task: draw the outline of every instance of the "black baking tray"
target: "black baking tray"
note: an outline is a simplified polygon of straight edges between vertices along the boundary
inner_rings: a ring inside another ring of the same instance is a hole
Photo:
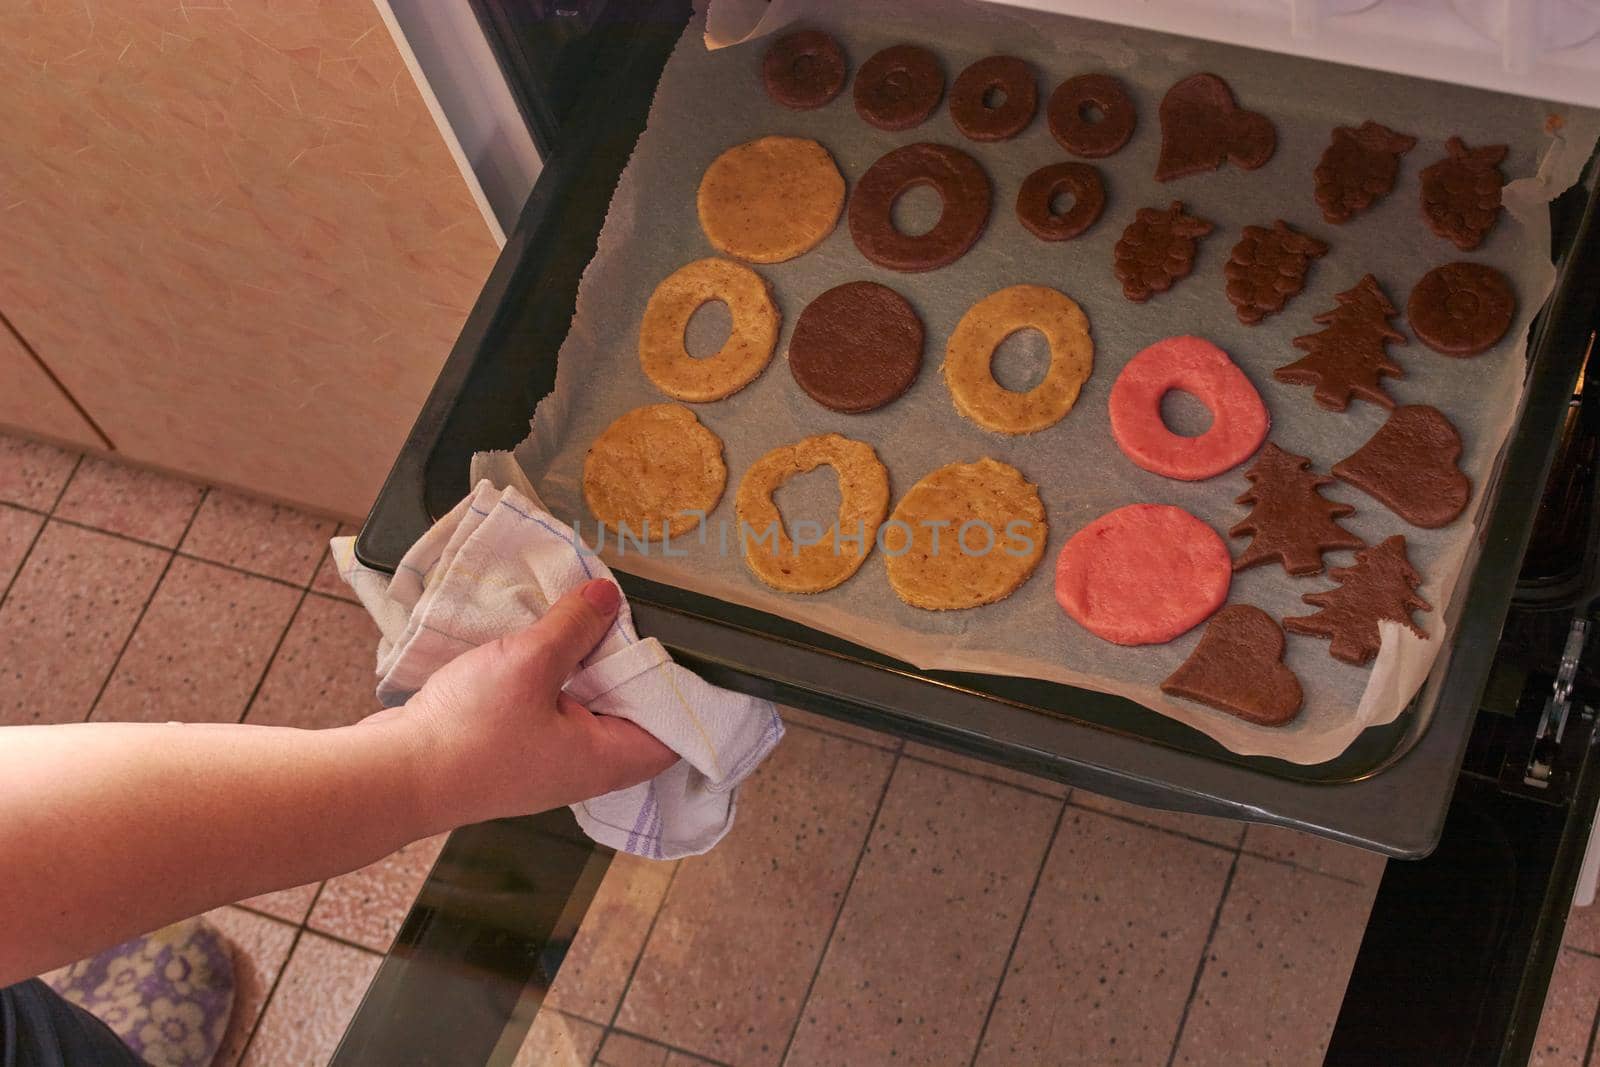
[[[780,617],[631,576],[620,576],[641,631],[661,639],[678,660],[715,683],[927,742],[1137,803],[1291,826],[1402,857],[1424,856],[1437,841],[1467,736],[1478,705],[1600,298],[1600,224],[1591,163],[1586,180],[1556,202],[1552,215],[1560,281],[1532,328],[1524,410],[1507,444],[1480,526],[1479,557],[1466,590],[1457,596],[1449,641],[1417,699],[1395,722],[1367,730],[1338,758],[1313,767],[1233,754],[1200,732],[1120,697],[1031,679],[923,670]],[[690,15],[687,2],[611,3],[587,28],[587,80],[548,147],[544,169],[357,540],[357,556],[369,566],[391,571],[419,535],[467,493],[470,457],[476,451],[513,448],[527,433],[529,414],[554,384],[556,357],[572,318],[579,278],[592,255],[618,177],[644,125],[659,73]]]

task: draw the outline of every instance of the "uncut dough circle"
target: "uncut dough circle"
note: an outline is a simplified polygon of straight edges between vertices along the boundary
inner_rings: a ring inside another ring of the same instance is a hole
[[[639,407],[620,416],[597,437],[586,454],[583,471],[583,492],[589,508],[600,522],[614,526],[625,523],[633,534],[645,534],[647,540],[672,538],[692,530],[715,508],[723,492],[727,475],[721,439],[700,423],[691,410],[679,404],[665,403]]]
[[[792,259],[818,245],[835,228],[844,202],[845,184],[829,152],[813,139],[769,136],[726,149],[706,170],[698,187],[697,208],[702,227],[713,248],[749,262],[774,263]]]
[[[1074,301],[1054,289],[1032,285],[1016,285],[990,294],[966,312],[949,338],[943,374],[958,412],[988,430],[1013,435],[1031,433],[1053,425],[1070,411],[1093,368],[1093,345],[1086,316]],[[993,378],[991,366],[994,349],[1010,334],[1027,327],[1038,329],[1048,341],[1051,354],[1050,365],[1042,381],[1031,390],[1019,393],[1004,388]]]
[[[1049,531],[1037,487],[1010,465],[986,458],[974,463],[953,463],[923,476],[897,503],[884,534],[887,575],[894,592],[908,605],[931,610],[957,610],[993,603],[1008,597],[1032,575],[1043,554]],[[984,525],[969,527],[963,539],[962,527],[971,521]],[[910,529],[910,544],[906,545],[906,528]]]
[[[1213,477],[1243,462],[1261,446],[1270,427],[1270,418],[1259,393],[1244,373],[1219,347],[1200,337],[1180,336],[1164,339],[1143,349],[1123,368],[1113,386],[1108,404],[1112,435],[1122,452],[1140,468],[1177,480],[1196,481]],[[1209,409],[1214,419],[1207,431],[1193,438],[1175,434],[1165,426],[1159,406],[1164,395],[1174,389],[1190,393]]]
[[[816,435],[768,452],[745,471],[735,498],[739,535],[747,566],[756,577],[776,590],[798,593],[818,593],[837,586],[859,570],[873,544],[888,507],[889,489],[888,472],[870,445],[835,434]],[[821,542],[796,548],[773,499],[773,492],[792,477],[824,465],[832,466],[837,476],[841,498],[837,521]],[[757,541],[770,528],[774,536]]]
[[[649,298],[640,329],[638,347],[642,371],[661,391],[676,399],[692,402],[713,402],[735,393],[757,377],[770,361],[778,336],[780,316],[765,280],[748,267],[726,260],[708,258],[689,263],[664,279]],[[697,360],[685,349],[684,332],[695,311],[711,300],[722,300],[728,307],[731,320],[730,334],[721,349],[711,356]]]

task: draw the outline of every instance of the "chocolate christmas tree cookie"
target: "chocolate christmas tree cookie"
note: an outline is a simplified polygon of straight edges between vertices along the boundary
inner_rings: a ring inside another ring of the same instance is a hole
[[[1297,676],[1282,662],[1286,642],[1282,630],[1269,614],[1249,604],[1227,605],[1210,620],[1191,655],[1159,687],[1166,693],[1198,702],[1262,726],[1281,726],[1293,719],[1303,703],[1303,691]]]
[[[1464,251],[1475,249],[1496,223],[1501,209],[1503,177],[1497,167],[1507,156],[1508,146],[1501,144],[1470,148],[1458,136],[1448,140],[1446,157],[1425,168],[1421,174],[1421,207],[1430,228],[1438,235],[1451,241]]]
[[[1196,239],[1211,232],[1213,225],[1208,221],[1184,214],[1182,201],[1173,200],[1167,209],[1140,208],[1114,248],[1115,274],[1122,284],[1124,294],[1130,301],[1144,302],[1154,293],[1167,291],[1175,282],[1192,272],[1196,250]]]
[[[1288,453],[1269,441],[1245,476],[1252,486],[1235,502],[1254,505],[1248,515],[1228,531],[1231,537],[1251,536],[1251,542],[1233,564],[1234,572],[1265,563],[1279,562],[1290,575],[1318,574],[1323,568],[1322,553],[1327,550],[1358,548],[1366,543],[1339,524],[1336,520],[1355,511],[1351,505],[1323,498],[1320,487],[1334,483],[1334,478],[1311,471],[1309,458]]]
[[[1269,228],[1254,225],[1246,226],[1225,267],[1227,295],[1242,323],[1252,325],[1283,308],[1289,299],[1303,290],[1310,261],[1327,253],[1328,245],[1320,240],[1297,232],[1280,219]]]
[[[1382,376],[1404,377],[1404,372],[1387,354],[1388,343],[1406,344],[1406,337],[1388,323],[1397,313],[1372,274],[1367,274],[1354,287],[1336,295],[1337,306],[1316,316],[1313,320],[1326,328],[1316,333],[1295,338],[1292,344],[1308,353],[1303,358],[1275,370],[1273,376],[1284,383],[1313,385],[1315,402],[1328,410],[1344,411],[1354,396],[1391,409],[1395,403],[1382,385]]]
[[[1412,611],[1431,611],[1433,606],[1416,594],[1422,578],[1408,560],[1404,536],[1394,535],[1375,546],[1357,552],[1353,567],[1332,569],[1329,576],[1340,585],[1324,591],[1304,594],[1302,600],[1321,609],[1310,616],[1284,618],[1283,626],[1288,632],[1331,639],[1330,654],[1338,659],[1359,666],[1369,663],[1382,647],[1378,623],[1391,620],[1409,628],[1418,638],[1427,639],[1429,635],[1415,624]]]
[[[1346,222],[1392,191],[1398,173],[1399,157],[1415,147],[1416,138],[1393,130],[1369,119],[1359,127],[1337,127],[1314,172],[1316,200],[1327,222],[1336,224]]]

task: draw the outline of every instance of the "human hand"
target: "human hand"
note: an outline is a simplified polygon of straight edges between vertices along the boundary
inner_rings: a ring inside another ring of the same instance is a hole
[[[607,631],[620,605],[620,590],[610,581],[594,580],[566,595],[533,625],[465,653],[438,670],[404,707],[374,716],[413,733],[426,802],[445,828],[490,819],[550,810],[643,782],[668,768],[678,757],[647,732],[622,718],[593,714],[563,692],[561,688]]]

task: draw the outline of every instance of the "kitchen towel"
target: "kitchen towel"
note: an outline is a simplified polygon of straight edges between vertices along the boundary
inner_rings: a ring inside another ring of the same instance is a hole
[[[363,566],[355,559],[353,537],[334,538],[331,552],[340,572],[380,627],[377,695],[385,707],[403,704],[437,669],[464,651],[531,624],[569,590],[592,578],[613,579],[610,570],[564,525],[527,493],[514,487],[497,490],[487,479],[411,547],[392,576]],[[572,806],[583,831],[602,844],[648,858],[673,859],[710,850],[733,825],[737,788],[782,738],[784,727],[772,703],[715,687],[674,663],[658,640],[638,637],[625,598],[611,629],[563,688],[593,712],[619,716],[640,725],[682,757],[677,764],[648,782]]]

